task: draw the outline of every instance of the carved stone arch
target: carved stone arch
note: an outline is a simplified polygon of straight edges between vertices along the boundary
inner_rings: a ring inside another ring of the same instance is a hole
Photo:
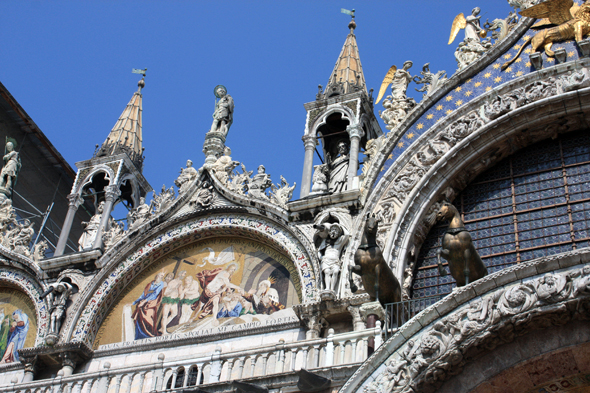
[[[428,170],[408,194],[388,235],[384,254],[390,260],[398,258],[396,275],[401,278],[409,258],[415,258],[422,242],[417,242],[415,237],[419,225],[423,225],[430,207],[436,202],[444,198],[446,194],[458,193],[476,176],[504,158],[529,145],[554,136],[556,127],[566,132],[587,128],[586,116],[590,115],[590,107],[589,103],[590,89],[585,89],[585,100],[574,95],[575,100],[563,101],[560,96],[551,97],[547,102],[522,108],[495,120],[476,130],[447,153]],[[586,112],[566,118],[568,114],[580,112]]]
[[[139,200],[141,196],[141,192],[139,186],[135,180],[136,179],[134,175],[130,173],[127,173],[119,177],[121,178],[118,182],[119,185],[120,183],[119,190],[126,181],[130,183],[131,191],[130,198],[133,203],[133,207],[137,207],[139,204]],[[119,191],[123,192],[123,190]],[[123,197],[123,195],[120,196]]]
[[[45,337],[48,333],[49,327],[49,313],[48,306],[45,300],[40,298],[45,289],[42,283],[38,281],[36,277],[22,271],[7,267],[0,267],[0,286],[5,286],[17,289],[25,293],[34,305],[37,319],[37,329],[35,342],[35,346],[40,346],[45,345],[44,341]]]
[[[582,350],[590,344],[590,330],[587,321],[590,316],[590,255],[587,248],[529,261],[494,273],[455,291],[423,311],[407,323],[358,368],[339,391],[343,393],[354,392],[468,392],[489,378],[494,378],[503,367],[508,368],[541,355],[554,353],[568,347]],[[587,360],[584,355],[582,364],[587,368]],[[545,365],[556,360],[545,358]],[[494,348],[498,348],[498,357],[494,357]],[[558,379],[569,375],[557,375]]]
[[[365,205],[364,212],[355,223],[355,228],[362,228],[366,214],[371,212],[376,213],[383,202],[389,202],[395,205],[395,218],[387,234],[384,255],[391,264],[395,264],[395,275],[401,280],[409,259],[415,257],[420,244],[413,239],[433,203],[449,192],[455,193],[463,189],[473,177],[515,151],[537,141],[553,136],[557,132],[573,131],[587,124],[585,117],[590,110],[587,98],[590,94],[590,89],[586,88],[565,92],[561,84],[563,80],[559,73],[564,74],[578,66],[574,64],[565,64],[528,75],[503,85],[495,91],[487,93],[455,111],[452,115],[437,123],[423,134],[396,160],[373,190]],[[505,113],[491,119],[489,111],[492,102],[499,96],[510,97],[521,94],[525,99],[514,100],[514,105]],[[361,241],[357,231],[357,236],[351,240],[355,248]]]
[[[105,173],[105,178],[109,180],[109,185],[116,179],[116,174],[114,170],[110,167],[104,164],[100,164],[95,167],[87,174],[85,176],[82,181],[78,183],[73,193],[71,194],[81,195],[83,188],[92,183],[93,177],[99,173]]]
[[[318,115],[316,119],[312,124],[312,126],[306,131],[306,135],[313,135],[315,138],[315,133],[319,127],[325,124],[327,119],[331,114],[338,113],[342,114],[344,118],[348,120],[350,125],[357,124],[357,119],[355,114],[353,110],[341,104],[331,104],[320,114]]]
[[[303,244],[300,236],[296,236],[290,228],[266,218],[251,216],[243,213],[221,212],[209,211],[207,215],[194,218],[172,225],[167,223],[155,231],[144,236],[144,240],[134,242],[140,246],[121,250],[109,261],[103,262],[102,271],[87,285],[71,313],[64,324],[64,341],[84,342],[91,347],[103,320],[123,289],[140,273],[153,262],[172,251],[196,241],[209,238],[235,236],[257,241],[286,255],[296,267],[301,290],[302,303],[317,301],[319,297],[320,268],[316,257],[308,253],[309,245]]]

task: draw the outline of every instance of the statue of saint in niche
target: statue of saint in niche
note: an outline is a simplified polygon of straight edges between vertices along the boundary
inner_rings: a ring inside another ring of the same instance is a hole
[[[330,168],[328,190],[332,193],[345,191],[347,188],[347,183],[349,163],[349,148],[348,143],[344,141],[340,141],[337,146],[337,150],[338,156],[333,161],[329,154],[327,154],[327,162]]]

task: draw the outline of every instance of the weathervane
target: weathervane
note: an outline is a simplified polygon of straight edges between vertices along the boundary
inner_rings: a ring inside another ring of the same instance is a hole
[[[137,69],[133,68],[132,71],[132,73],[136,74],[140,74],[144,77],[146,76],[147,68],[143,69]]]
[[[341,9],[341,13],[343,13],[349,15],[354,19],[355,17],[355,10],[353,9],[354,10],[349,10],[343,8]]]
[[[355,27],[356,29],[355,16],[355,11],[354,9],[350,10],[344,9],[342,8],[340,12],[351,16],[352,20],[350,22],[348,26],[350,30],[350,33],[353,34]]]

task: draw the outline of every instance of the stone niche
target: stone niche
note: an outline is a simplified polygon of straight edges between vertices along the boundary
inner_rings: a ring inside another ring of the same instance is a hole
[[[260,333],[265,331],[298,326],[300,321],[291,307],[301,302],[301,289],[300,278],[295,266],[289,258],[273,249],[254,241],[236,237],[210,239],[192,243],[157,260],[136,277],[126,288],[103,321],[94,344],[95,350],[124,346],[134,343],[193,338],[203,341],[213,340],[228,336]]]

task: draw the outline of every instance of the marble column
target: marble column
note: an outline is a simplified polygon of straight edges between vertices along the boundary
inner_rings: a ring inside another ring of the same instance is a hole
[[[314,151],[317,144],[317,138],[313,135],[306,135],[302,137],[305,149],[305,154],[301,186],[300,197],[302,198],[308,196],[310,192],[312,183],[313,167],[313,163]]]
[[[64,352],[59,355],[61,356],[60,357],[62,362],[62,366],[61,370],[63,373],[63,377],[67,377],[72,375],[76,366],[76,363],[69,352]]]
[[[364,303],[360,308],[360,313],[362,317],[363,321],[365,321],[367,329],[376,327],[379,320],[385,320],[385,311],[378,300],[372,302]],[[372,336],[368,341],[368,356],[371,356],[375,349],[375,341]]]
[[[70,194],[68,197],[69,203],[69,207],[67,213],[60,235],[54,254],[54,256],[59,256],[63,255],[71,229],[71,228],[76,211],[83,202],[83,200],[79,194]]]
[[[34,377],[37,370],[36,363],[36,358],[29,360],[28,358],[26,364],[25,362],[24,374],[23,378],[22,383],[31,382],[34,380]]]
[[[92,248],[97,249],[102,247],[102,235],[107,229],[115,201],[120,194],[120,191],[116,185],[110,185],[105,188],[105,204],[103,210],[99,227],[97,231],[96,237]]]
[[[347,189],[352,191],[354,179],[357,175],[359,166],[358,158],[360,146],[360,140],[364,133],[360,125],[352,126],[348,125],[347,128],[347,132],[349,133],[350,141],[349,162],[347,182]]]

